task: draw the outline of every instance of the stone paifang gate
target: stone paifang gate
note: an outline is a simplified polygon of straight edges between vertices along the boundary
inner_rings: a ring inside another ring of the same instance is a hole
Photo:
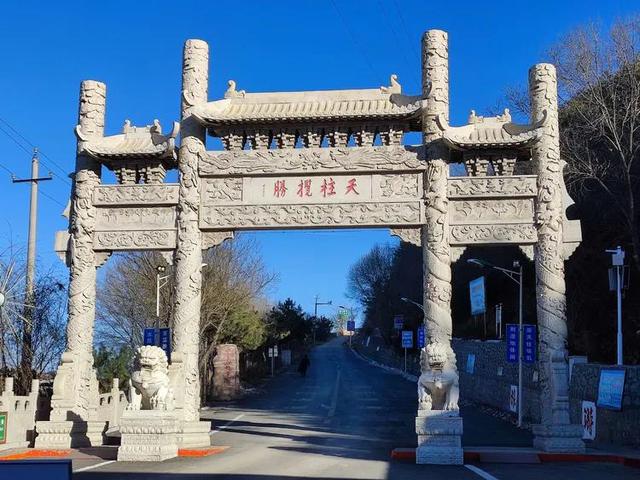
[[[569,424],[564,261],[580,240],[579,223],[567,221],[564,211],[570,202],[564,184],[559,148],[556,72],[551,64],[537,64],[529,70],[531,125],[515,125],[508,113],[487,119],[472,113],[466,126],[449,126],[448,49],[446,32],[431,30],[422,37],[422,95],[406,96],[394,75],[389,86],[374,89],[272,93],[245,93],[231,81],[223,99],[208,102],[208,46],[204,41],[187,40],[184,50],[180,120],[166,136],[157,121],[152,126],[136,127],[126,122],[122,134],[104,136],[106,86],[100,82],[86,81],[81,84],[76,165],[68,232],[57,233],[57,251],[65,258],[70,269],[68,344],[55,378],[50,421],[37,423],[37,447],[63,447],[101,444],[105,423],[96,420],[98,390],[92,355],[96,294],[96,270],[115,251],[156,250],[175,266],[174,344],[169,374],[175,396],[179,446],[209,446],[209,422],[199,422],[198,359],[202,252],[241,230],[340,227],[388,227],[403,240],[422,246],[424,254],[424,305],[428,347],[422,352],[423,378],[416,424],[419,463],[462,463],[462,422],[457,405],[458,372],[451,344],[451,263],[458,259],[467,245],[517,245],[536,263],[540,382],[543,387],[543,423],[534,427],[535,447],[553,451],[579,451],[584,449],[579,426]],[[403,146],[404,132],[423,132],[423,145]],[[449,163],[464,160],[468,176],[449,177]],[[117,185],[101,184],[102,165],[116,173]],[[207,134],[221,139],[224,151],[206,151]],[[167,169],[179,169],[179,184],[163,183]],[[180,130],[180,147],[174,144]]]

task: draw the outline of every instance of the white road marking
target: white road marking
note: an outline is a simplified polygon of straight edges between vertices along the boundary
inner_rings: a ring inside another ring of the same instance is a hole
[[[77,473],[95,469],[96,468],[109,464],[113,463],[116,461],[114,460],[109,460],[111,461],[106,461],[93,465],[74,470],[73,473]]]
[[[340,378],[341,374],[341,370],[339,369],[338,368],[337,373],[336,380],[333,394],[330,409],[327,414],[328,417],[332,417],[336,414],[335,413],[337,407],[337,403],[339,387]]]
[[[245,414],[240,414],[234,418],[223,425],[213,430],[209,433],[209,435],[213,435],[227,428],[233,423],[245,416]]]
[[[482,478],[486,480],[498,480],[497,478],[485,471],[476,466],[468,464],[465,464],[464,467],[465,467],[473,472]]]

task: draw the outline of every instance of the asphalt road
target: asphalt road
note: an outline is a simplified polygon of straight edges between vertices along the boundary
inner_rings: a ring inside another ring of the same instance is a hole
[[[415,384],[396,375],[370,365],[357,357],[338,339],[315,349],[311,355],[311,367],[305,379],[294,372],[282,374],[269,382],[262,393],[239,402],[203,411],[203,417],[213,419],[212,444],[230,447],[222,453],[204,458],[177,458],[157,464],[120,462],[102,462],[88,465],[90,469],[74,474],[75,479],[147,479],[162,480],[171,478],[194,479],[268,480],[275,479],[393,479],[426,478],[430,480],[445,479],[540,479],[625,479],[638,478],[638,470],[611,464],[482,464],[475,466],[428,466],[389,460],[392,448],[415,446],[414,420],[416,405]],[[497,445],[510,446],[530,446],[531,434],[468,406],[461,411],[465,420],[463,443],[467,446]]]

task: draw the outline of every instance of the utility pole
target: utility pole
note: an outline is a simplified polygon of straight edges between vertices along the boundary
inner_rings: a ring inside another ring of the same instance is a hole
[[[610,289],[616,290],[617,318],[617,332],[616,341],[617,345],[616,364],[619,366],[623,365],[623,343],[622,320],[622,289],[626,287],[624,277],[625,267],[624,263],[625,255],[625,251],[619,246],[615,249],[609,249],[605,252],[612,254],[612,267],[609,272],[610,284]]]
[[[32,342],[33,325],[35,318],[35,298],[34,294],[35,274],[38,195],[38,182],[52,180],[51,174],[46,177],[38,177],[39,169],[38,150],[34,147],[31,166],[31,177],[26,179],[18,179],[12,176],[13,183],[31,183],[27,260],[27,267],[25,280],[24,321],[22,339],[21,361],[20,368],[21,372],[19,383],[24,390],[28,389],[32,379],[32,363],[33,359]]]
[[[312,328],[313,336],[313,346],[315,346],[316,340],[316,326],[318,310],[318,306],[323,305],[332,305],[332,301],[324,302],[319,302],[319,297],[317,294],[315,297],[314,315],[313,330]]]

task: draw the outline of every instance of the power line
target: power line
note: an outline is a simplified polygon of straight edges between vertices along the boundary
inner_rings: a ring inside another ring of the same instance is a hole
[[[55,176],[71,186],[71,183],[65,178],[68,173],[60,165],[39,149],[40,154],[48,160],[60,172],[62,172],[62,176],[56,174]],[[32,149],[37,147],[33,143],[22,134],[6,120],[0,116],[0,122],[4,123],[8,128],[24,142],[29,145]],[[22,149],[30,154],[29,150],[16,140],[17,139],[0,125],[0,130]],[[49,163],[42,161],[42,164],[46,166],[50,169],[52,169],[52,167]]]
[[[394,26],[394,22],[391,21],[393,14],[390,10],[388,12],[384,4],[385,2],[382,0],[378,0],[378,5],[379,3],[381,13],[384,15],[388,14],[388,21],[383,21],[383,23],[387,24],[393,35],[396,44],[398,48],[402,53],[403,57],[408,68],[411,69],[411,63],[407,55],[406,49],[402,48],[400,36]]]
[[[351,38],[354,44],[361,52],[364,59],[372,73],[374,77],[377,77],[377,74],[367,54],[365,49],[363,49],[361,45],[352,31],[349,27],[349,24],[346,22],[334,0],[330,0],[333,7],[344,26],[347,32]]]
[[[402,28],[404,32],[410,46],[410,47],[419,58],[420,54],[416,48],[415,44],[412,41],[409,35],[407,27],[402,14],[402,11],[399,6],[397,0],[393,0],[402,26]]]
[[[66,208],[66,204],[65,206],[64,204],[53,197],[49,195],[45,192],[41,190],[40,189],[40,193],[45,197],[62,207],[65,208]]]

